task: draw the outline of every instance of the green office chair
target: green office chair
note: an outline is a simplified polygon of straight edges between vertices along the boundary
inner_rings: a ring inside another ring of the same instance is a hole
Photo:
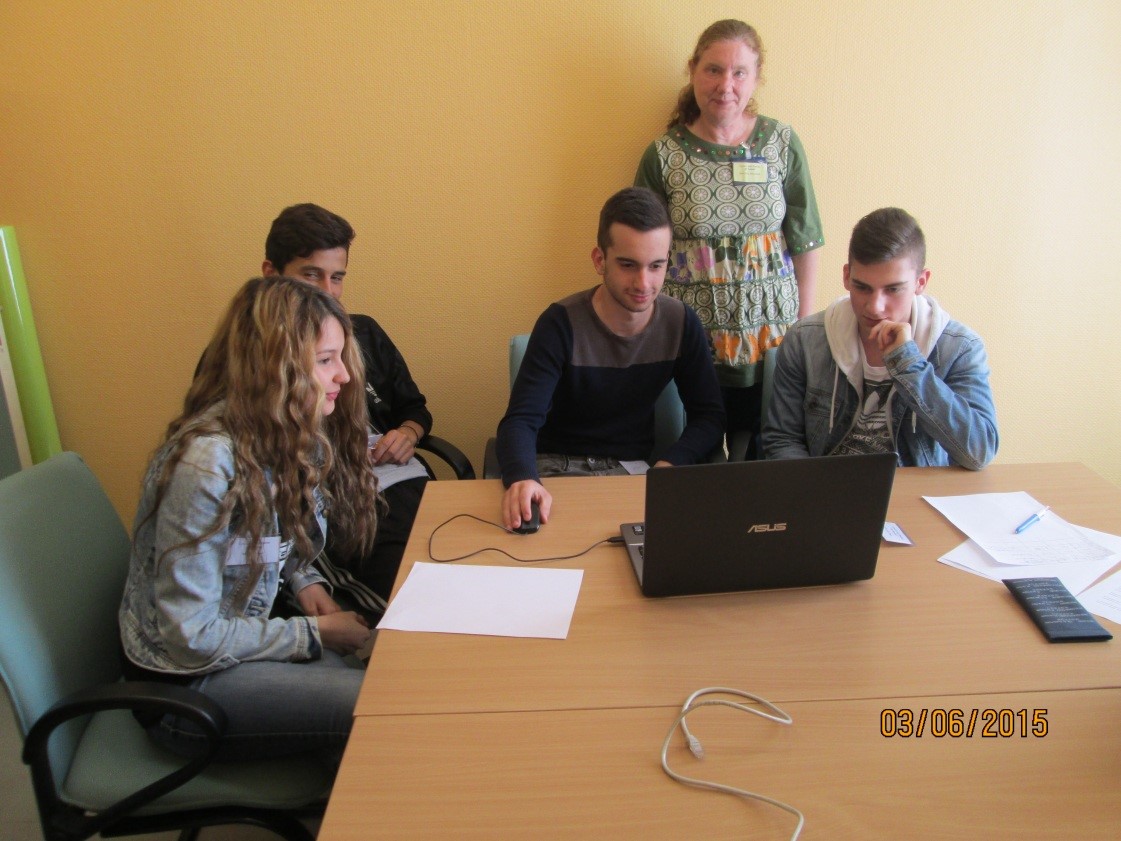
[[[686,421],[685,410],[675,383],[671,380],[660,395],[655,405],[655,442],[650,461],[655,461],[679,438],[685,427]],[[509,381],[512,388],[529,340],[529,334],[520,334],[512,337],[509,344]],[[484,478],[501,478],[501,473],[497,458],[494,438],[490,438],[487,443],[484,455]],[[723,452],[714,453],[713,460],[723,461]]]
[[[0,481],[0,678],[8,691],[24,742],[23,761],[29,765],[44,836],[49,841],[76,841],[96,835],[112,836],[180,830],[180,839],[195,838],[200,827],[238,823],[262,826],[291,841],[311,841],[312,837],[299,818],[321,816],[331,782],[330,774],[310,756],[276,761],[209,764],[226,724],[223,710],[207,697],[189,688],[160,683],[122,682],[117,613],[129,564],[129,540],[116,513],[95,477],[76,454],[64,453]],[[189,761],[156,747],[132,715],[133,709],[179,713],[204,728],[212,742],[208,755]]]

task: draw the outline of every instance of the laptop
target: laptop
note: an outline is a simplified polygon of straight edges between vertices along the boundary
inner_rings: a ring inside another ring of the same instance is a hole
[[[839,584],[873,577],[896,466],[895,453],[683,466],[650,470],[646,477],[645,523],[627,523],[620,526],[643,595],[657,597]]]

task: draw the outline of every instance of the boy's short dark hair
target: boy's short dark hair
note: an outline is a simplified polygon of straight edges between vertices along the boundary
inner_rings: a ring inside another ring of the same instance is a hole
[[[925,268],[925,237],[916,219],[901,208],[888,207],[876,210],[863,217],[854,227],[849,244],[848,261],[869,265],[879,264],[901,257],[912,257],[917,271]]]
[[[342,247],[348,251],[355,234],[350,224],[340,216],[312,203],[302,203],[285,208],[272,223],[265,245],[265,257],[278,273],[282,273],[287,265],[296,258],[306,258],[316,251]]]
[[[631,187],[619,191],[608,199],[601,211],[597,236],[597,245],[605,254],[611,242],[609,230],[612,224],[618,223],[641,232],[671,227],[667,208],[661,197],[647,188]]]

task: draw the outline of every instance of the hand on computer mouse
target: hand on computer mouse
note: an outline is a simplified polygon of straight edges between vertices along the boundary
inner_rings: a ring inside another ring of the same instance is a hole
[[[524,519],[520,525],[513,529],[514,532],[520,534],[529,534],[537,532],[540,527],[540,508],[538,502],[534,501],[531,504],[531,514],[528,519]]]
[[[548,522],[551,505],[551,495],[537,480],[523,480],[514,483],[506,490],[502,502],[502,523],[507,530],[520,533],[534,533],[540,525]],[[532,521],[536,523],[536,527],[531,528],[527,525]]]

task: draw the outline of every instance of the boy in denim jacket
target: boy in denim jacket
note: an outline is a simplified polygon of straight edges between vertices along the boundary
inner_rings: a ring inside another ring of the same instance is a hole
[[[931,273],[925,266],[925,240],[916,219],[899,208],[884,208],[868,214],[855,225],[842,277],[849,295],[793,325],[780,347],[768,417],[764,419],[763,446],[767,459],[895,451],[900,466],[943,466],[954,464],[978,471],[989,464],[998,449],[998,435],[986,353],[980,336],[950,317],[924,292]]]

